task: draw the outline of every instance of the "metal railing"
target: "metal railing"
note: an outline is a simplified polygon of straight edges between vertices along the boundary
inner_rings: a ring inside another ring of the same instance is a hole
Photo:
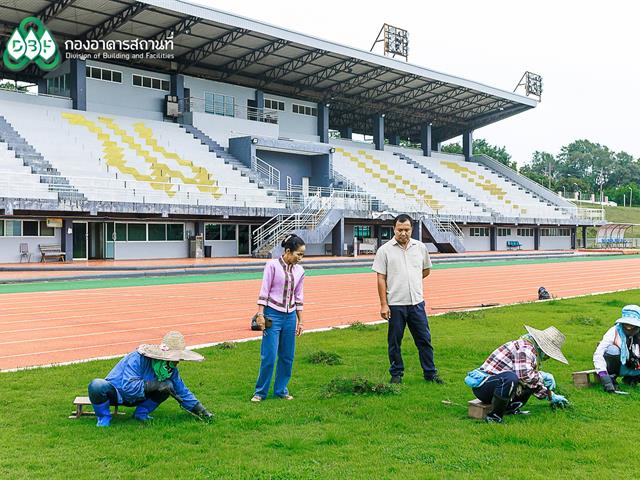
[[[178,108],[181,113],[190,112],[203,113],[207,113],[224,116],[267,123],[278,124],[278,111],[276,110],[262,108],[241,106],[234,102],[218,101],[210,101],[202,98],[194,97],[187,97],[179,102]]]
[[[280,170],[276,168],[254,155],[252,157],[252,169],[260,174],[264,178],[266,179],[268,184],[277,186],[278,190],[280,187],[280,181],[281,175]]]

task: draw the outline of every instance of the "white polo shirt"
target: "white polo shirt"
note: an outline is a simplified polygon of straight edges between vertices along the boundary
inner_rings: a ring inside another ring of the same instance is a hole
[[[402,247],[394,237],[377,250],[372,268],[375,272],[386,275],[387,287],[387,301],[389,305],[416,305],[423,301],[423,270],[430,269],[432,265],[426,245],[416,239],[410,239],[406,248]]]

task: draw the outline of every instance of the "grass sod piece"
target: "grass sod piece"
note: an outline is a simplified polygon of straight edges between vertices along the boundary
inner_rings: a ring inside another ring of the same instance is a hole
[[[338,354],[334,352],[329,352],[320,350],[312,353],[306,357],[307,362],[314,364],[335,365],[342,365],[343,363],[342,357]]]
[[[347,378],[342,377],[331,380],[324,388],[321,393],[321,398],[330,398],[336,395],[342,394],[353,395],[367,395],[371,394],[378,395],[388,395],[401,393],[398,385],[394,385],[378,382],[374,382],[361,376],[355,376],[357,377]]]
[[[630,420],[640,417],[640,388],[620,385],[630,396],[607,395],[599,385],[576,390],[571,381],[571,372],[592,368],[591,358],[597,342],[620,314],[620,305],[638,303],[639,290],[483,310],[484,319],[451,315],[430,318],[436,364],[446,385],[424,383],[416,349],[407,331],[403,348],[405,371],[400,395],[339,395],[321,399],[320,392],[333,378],[361,376],[379,384],[388,381],[386,330],[339,329],[298,337],[293,374],[289,387],[295,401],[269,398],[258,404],[249,403],[259,369],[260,342],[239,343],[235,349],[206,348],[199,351],[207,358],[203,363],[182,362],[179,368],[186,384],[217,419],[211,425],[195,420],[170,398],[154,412],[154,422],[144,425],[130,418],[134,408],[122,408],[128,415],[113,419],[111,429],[96,429],[94,419],[67,420],[75,395],[86,395],[87,385],[92,378],[104,377],[117,361],[112,360],[0,374],[0,479],[46,479],[104,478],[117,479],[164,478],[169,471],[172,479],[322,479],[326,478],[371,479],[488,479],[503,478],[552,479],[618,478],[620,471],[611,469],[611,449],[615,446],[615,458],[635,458],[637,448],[629,430]],[[531,398],[525,409],[532,411],[529,417],[506,417],[503,425],[489,425],[467,418],[467,401],[474,397],[462,381],[467,371],[479,366],[494,348],[523,334],[523,323],[539,328],[555,325],[568,337],[563,350],[570,362],[569,366],[548,359],[541,367],[554,375],[561,392],[571,401],[573,409],[552,411],[547,402]],[[328,369],[304,361],[307,355],[320,350],[338,353],[345,361]],[[587,317],[601,321],[598,326],[573,319]]]

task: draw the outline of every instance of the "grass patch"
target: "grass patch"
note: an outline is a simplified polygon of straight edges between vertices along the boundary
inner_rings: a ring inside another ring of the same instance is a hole
[[[335,365],[342,365],[343,363],[342,357],[338,354],[334,352],[329,352],[320,350],[312,353],[306,357],[307,362],[314,364]]]
[[[232,350],[236,348],[237,348],[237,344],[233,342],[223,342],[213,347],[214,348],[220,350]]]
[[[360,331],[374,331],[379,329],[379,325],[375,324],[368,324],[360,321],[356,321],[351,323],[348,328],[353,330]]]
[[[334,379],[326,385],[321,394],[321,398],[331,398],[338,394],[355,395],[384,395],[399,394],[399,386],[378,382],[373,382],[366,378],[359,376],[349,378],[342,377]]]
[[[169,471],[174,479],[320,479],[329,478],[368,479],[474,479],[515,478],[552,478],[556,479],[613,478],[618,474],[611,471],[611,445],[615,445],[615,458],[636,458],[635,442],[619,441],[629,437],[629,419],[640,417],[640,387],[620,386],[629,396],[606,395],[599,386],[576,390],[571,383],[571,372],[592,368],[592,352],[605,331],[619,317],[621,305],[638,303],[639,290],[550,302],[526,304],[430,318],[436,363],[446,385],[424,383],[416,349],[407,330],[403,347],[405,370],[401,394],[354,394],[354,384],[366,391],[368,385],[382,385],[389,378],[385,328],[348,328],[305,334],[297,340],[293,377],[288,387],[296,400],[269,399],[257,405],[250,402],[260,362],[260,342],[239,343],[232,349],[218,346],[199,350],[206,358],[205,362],[180,364],[181,376],[201,402],[217,415],[212,424],[197,421],[169,399],[154,412],[155,422],[142,425],[131,418],[132,408],[122,408],[128,415],[114,419],[110,429],[96,429],[94,419],[67,420],[75,395],[86,395],[86,386],[92,378],[105,376],[116,362],[110,359],[73,365],[0,374],[0,479],[41,479],[104,478],[115,479],[164,478]],[[524,334],[523,323],[539,328],[555,325],[567,336],[564,351],[571,365],[546,360],[541,367],[554,374],[560,391],[573,403],[573,409],[552,412],[547,402],[532,398],[526,408],[533,413],[527,417],[507,417],[503,425],[488,425],[466,418],[466,402],[473,396],[463,382],[466,372],[477,367],[500,344]],[[318,351],[332,352],[343,358],[344,364],[323,368],[303,360]],[[320,396],[330,385],[335,394],[327,398]]]

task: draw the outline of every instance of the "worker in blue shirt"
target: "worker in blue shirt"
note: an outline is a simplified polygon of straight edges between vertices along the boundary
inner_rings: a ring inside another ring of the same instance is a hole
[[[179,361],[201,361],[205,358],[197,353],[186,349],[183,334],[173,331],[164,336],[162,344],[158,345],[143,344],[120,360],[105,379],[95,379],[88,385],[88,393],[97,418],[97,427],[109,427],[111,418],[110,405],[136,406],[133,417],[141,421],[151,420],[150,413],[170,396],[177,400],[182,408],[203,419],[211,419],[213,415],[197,399],[185,385],[180,376],[177,366]]]

